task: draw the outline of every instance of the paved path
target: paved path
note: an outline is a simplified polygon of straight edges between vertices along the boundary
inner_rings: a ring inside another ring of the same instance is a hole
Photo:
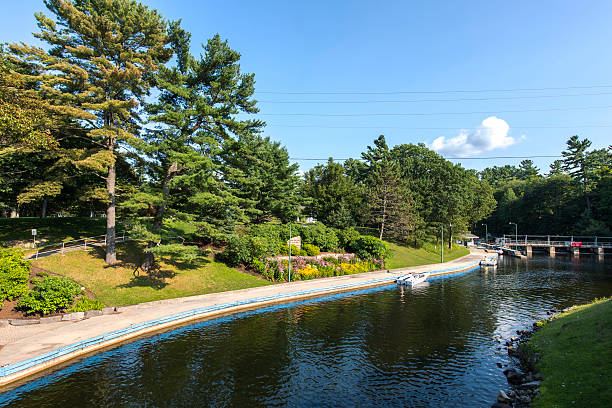
[[[388,284],[402,274],[428,271],[449,274],[474,267],[486,254],[480,250],[472,249],[472,254],[446,263],[383,271],[279,284],[275,285],[151,302],[118,308],[118,313],[99,316],[73,322],[65,321],[25,326],[0,326],[0,386],[75,357],[142,334],[178,325],[187,322],[224,313],[229,313],[268,304],[343,291]]]

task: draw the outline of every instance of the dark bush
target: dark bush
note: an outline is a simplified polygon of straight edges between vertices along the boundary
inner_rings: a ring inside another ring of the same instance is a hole
[[[389,257],[390,252],[387,246],[384,242],[377,238],[370,236],[362,236],[358,238],[355,244],[355,252],[358,257],[365,260],[368,259],[374,259],[383,260]]]
[[[301,236],[303,244],[309,244],[318,246],[323,251],[334,251],[338,246],[338,238],[333,228],[329,228],[321,223],[314,223],[316,224],[303,225],[298,227],[299,235]]]
[[[352,227],[350,227],[342,230],[338,230],[337,233],[338,238],[340,247],[344,248],[345,251],[350,252],[354,252],[355,250],[356,241],[358,240],[361,235],[357,230]]]
[[[251,258],[248,241],[246,237],[240,237],[235,235],[229,237],[226,248],[219,256],[221,260],[231,266],[236,266],[242,264],[247,264],[250,262]]]
[[[2,307],[2,301],[7,300],[12,300],[27,293],[29,289],[27,284],[29,277],[29,269],[30,261],[23,258],[23,251],[9,248],[0,248],[0,307]]]
[[[22,309],[28,314],[38,313],[45,314],[53,313],[68,308],[74,303],[75,297],[82,293],[79,285],[67,278],[51,276],[47,276],[35,282],[33,289],[19,299],[17,306]]]
[[[319,255],[320,251],[320,248],[314,245],[310,244],[304,244],[302,249],[306,252],[306,255],[311,256],[315,256]]]

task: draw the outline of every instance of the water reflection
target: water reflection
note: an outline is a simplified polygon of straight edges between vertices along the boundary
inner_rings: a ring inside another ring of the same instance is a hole
[[[502,259],[497,270],[481,270],[408,288],[392,286],[370,290],[355,294],[334,296],[321,301],[308,301],[202,322],[134,342],[92,357],[0,395],[0,406],[14,407],[99,406],[119,407],[128,406],[352,406],[489,406],[499,389],[505,387],[505,380],[495,363],[508,364],[508,358],[495,338],[506,338],[545,315],[545,311],[612,294],[612,272],[610,266],[592,257],[576,259],[559,256],[555,259],[537,257],[527,261],[510,258]]]

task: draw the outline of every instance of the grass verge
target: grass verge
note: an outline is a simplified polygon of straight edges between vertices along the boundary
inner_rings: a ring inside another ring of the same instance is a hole
[[[32,241],[31,229],[37,229],[36,241],[46,240],[49,243],[53,243],[72,240],[105,234],[106,226],[106,218],[74,217],[63,217],[43,218],[30,217],[28,218],[0,218],[0,245],[7,241]]]
[[[440,256],[439,245],[436,252],[433,247],[413,248],[399,245],[391,242],[387,242],[392,252],[391,258],[386,263],[387,268],[392,269],[438,263],[440,262]],[[454,246],[452,250],[445,248],[444,255],[444,262],[449,261],[460,257],[469,254],[469,249],[464,247]]]
[[[533,334],[529,345],[541,355],[540,360],[535,369],[541,373],[544,379],[539,389],[540,393],[533,403],[532,407],[567,407],[571,406],[598,407],[608,406],[612,400],[612,298],[596,300],[590,304],[576,307],[545,324]]]
[[[142,247],[134,242],[128,242],[117,246],[118,263],[114,266],[105,265],[103,248],[97,248],[87,251],[76,251],[67,253],[63,256],[57,255],[37,260],[34,264],[39,267],[71,278],[91,290],[105,306],[121,306],[150,301],[234,290],[272,284],[263,279],[243,273],[222,263],[217,262],[210,258],[203,258],[191,265],[166,262],[160,261],[161,269],[153,276],[142,273],[133,274],[142,257]]]

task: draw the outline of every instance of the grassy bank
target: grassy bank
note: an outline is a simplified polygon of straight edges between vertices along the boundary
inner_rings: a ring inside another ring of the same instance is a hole
[[[31,229],[37,229],[37,241],[45,240],[50,243],[72,240],[93,236],[101,235],[105,233],[106,223],[106,218],[72,217],[65,217],[45,218],[30,217],[26,218],[0,218],[0,245],[5,242],[10,241],[32,241]]]
[[[161,269],[153,276],[134,272],[142,259],[142,247],[134,241],[118,245],[118,264],[109,268],[104,261],[104,249],[99,247],[86,251],[67,252],[64,256],[57,255],[35,260],[35,265],[51,272],[71,278],[91,290],[105,306],[119,306],[157,300],[247,288],[272,284],[264,279],[244,273],[214,260],[210,257],[201,259],[192,265],[160,261]],[[387,263],[387,268],[398,268],[435,263],[439,263],[439,254],[425,248],[418,249],[400,246],[389,242],[393,254]],[[470,253],[466,248],[454,247],[452,251],[445,251],[445,260],[450,260]]]
[[[440,262],[440,250],[439,246],[434,249],[433,246],[428,245],[418,249],[409,247],[402,246],[392,243],[387,243],[392,252],[391,258],[387,261],[386,266],[390,269],[415,266],[438,263]],[[444,255],[444,260],[449,261],[460,257],[469,254],[469,249],[457,246],[454,245],[452,250],[448,250],[448,247],[445,248]]]
[[[534,400],[533,407],[567,407],[571,406],[596,407],[609,406],[612,400],[612,298],[595,301],[589,305],[578,306],[547,323],[533,334],[530,344],[542,357],[536,368],[543,376],[544,380],[540,387],[540,395]]]
[[[55,273],[72,278],[92,291],[107,306],[120,306],[150,301],[233,290],[272,284],[260,278],[244,273],[208,258],[204,258],[192,265],[185,265],[160,261],[161,269],[155,276],[149,276],[141,272],[135,275],[136,266],[142,258],[141,248],[134,241],[118,245],[118,264],[110,267],[105,264],[103,249],[97,248],[87,251],[68,252],[63,256],[58,255],[36,260],[35,265]]]

